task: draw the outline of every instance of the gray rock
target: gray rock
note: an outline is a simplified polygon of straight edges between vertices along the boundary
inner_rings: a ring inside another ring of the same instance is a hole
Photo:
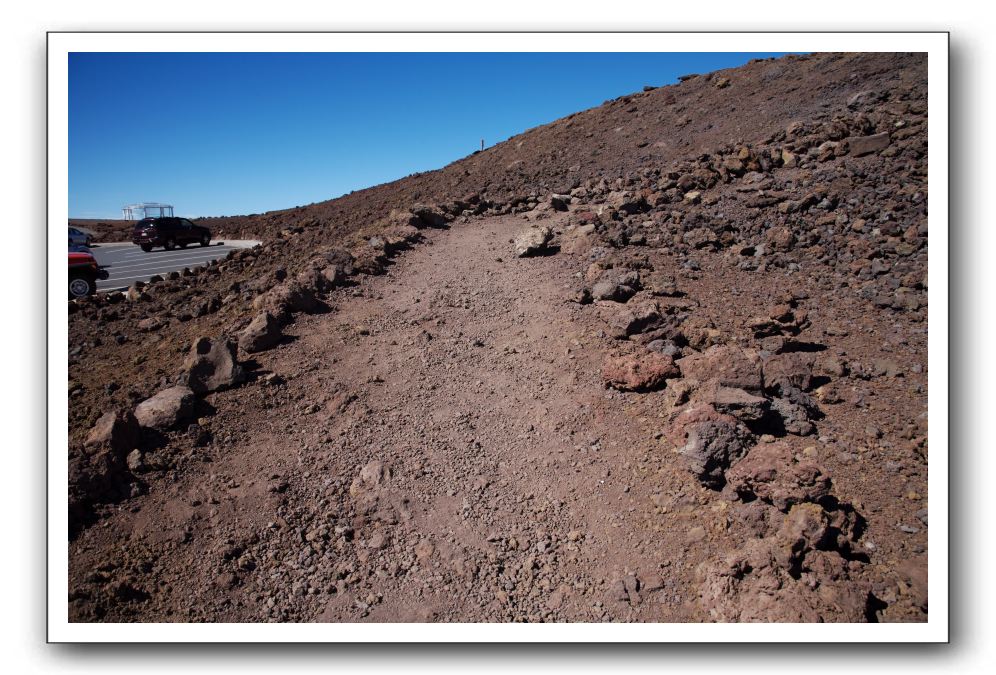
[[[141,471],[145,468],[144,455],[142,451],[136,448],[128,454],[126,460],[128,468],[133,472]]]
[[[871,90],[863,90],[851,96],[847,101],[847,107],[853,110],[860,108],[869,104],[878,102],[882,99],[882,95],[878,92]]]
[[[771,400],[771,407],[781,417],[784,428],[787,433],[802,436],[806,436],[812,434],[815,430],[814,425],[809,421],[807,413],[804,407],[785,398],[775,398]]]
[[[190,388],[183,386],[175,386],[162,391],[138,405],[135,410],[135,417],[140,426],[165,431],[175,426],[181,421],[189,417],[193,411],[195,400],[194,392]]]
[[[709,405],[700,405],[688,409],[676,418],[671,431],[672,439],[678,446],[678,452],[684,457],[689,468],[703,484],[712,487],[721,487],[725,480],[725,472],[733,462],[745,455],[753,441],[753,436],[747,428],[734,417],[719,413]]]
[[[673,340],[658,339],[650,342],[646,345],[648,350],[657,352],[670,357],[677,359],[682,356],[682,349]]]
[[[605,280],[596,282],[591,290],[591,295],[592,299],[596,300],[624,302],[633,295],[632,289],[628,292],[613,281]]]
[[[553,231],[548,226],[532,226],[519,234],[514,241],[515,250],[518,257],[527,257],[538,253],[546,249],[548,244],[553,239]]]
[[[187,386],[196,393],[201,394],[229,388],[241,382],[244,374],[236,359],[234,345],[226,339],[213,340],[207,337],[201,337],[195,340],[183,365]]]
[[[272,347],[278,343],[282,336],[280,325],[276,318],[266,310],[259,313],[239,336],[239,346],[243,351],[251,353],[263,351]]]
[[[714,345],[704,352],[688,354],[677,362],[683,377],[696,379],[703,382],[715,379],[722,386],[733,387],[750,391],[760,391],[762,387],[762,373],[760,360],[755,353],[745,351],[735,345]]]
[[[714,381],[705,384],[698,388],[693,397],[694,401],[712,405],[718,412],[730,415],[744,422],[756,422],[764,418],[769,408],[769,403],[767,399],[761,396],[756,396],[742,389],[731,387],[721,386]]]
[[[87,454],[96,454],[100,452],[107,452],[115,456],[123,457],[138,443],[139,431],[134,417],[131,412],[112,411],[101,416],[89,433],[85,441],[85,447]]]
[[[851,156],[858,157],[879,152],[889,146],[891,141],[888,131],[870,136],[856,137],[851,137],[847,139]]]

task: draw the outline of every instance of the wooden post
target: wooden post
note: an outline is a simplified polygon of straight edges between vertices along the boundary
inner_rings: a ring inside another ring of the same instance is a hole
[[[481,151],[485,150],[484,149],[484,140],[482,137],[481,142]]]

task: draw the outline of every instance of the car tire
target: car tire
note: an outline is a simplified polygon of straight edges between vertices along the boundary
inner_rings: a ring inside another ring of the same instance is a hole
[[[152,251],[153,246],[149,244],[141,244],[140,246],[141,250],[147,253]]]
[[[203,235],[199,242],[201,247],[205,247],[209,245],[210,243],[210,235]]]
[[[170,238],[171,239],[167,239],[164,245],[165,250],[170,251],[176,249],[176,243],[174,239]]]
[[[180,248],[183,249],[187,248],[189,242],[182,242],[178,244]]]
[[[95,281],[83,275],[76,274],[70,276],[68,289],[70,299],[75,299],[89,296],[95,294],[96,290],[96,285]]]

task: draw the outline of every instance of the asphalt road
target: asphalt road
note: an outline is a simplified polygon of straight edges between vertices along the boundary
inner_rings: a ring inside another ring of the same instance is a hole
[[[185,267],[192,268],[205,265],[212,260],[224,257],[230,250],[255,246],[260,242],[249,240],[228,240],[203,247],[194,244],[185,249],[178,249],[167,251],[158,248],[146,253],[133,243],[107,243],[94,246],[91,251],[100,265],[109,265],[110,279],[98,281],[97,290],[101,292],[124,289],[136,281],[146,281],[153,275],[164,275],[172,271],[180,271]]]

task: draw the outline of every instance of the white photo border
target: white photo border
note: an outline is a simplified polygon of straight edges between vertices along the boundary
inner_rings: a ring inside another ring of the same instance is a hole
[[[394,643],[539,642],[568,643],[657,642],[916,643],[949,641],[949,548],[948,317],[949,207],[948,198],[949,34],[941,32],[482,32],[52,32],[48,34],[47,108],[48,345],[47,638],[49,642],[186,643],[381,642]],[[928,298],[932,328],[928,333],[928,440],[931,451],[927,471],[932,520],[929,534],[929,621],[915,624],[777,624],[776,630],[769,624],[630,623],[626,624],[574,623],[528,624],[499,623],[305,624],[70,623],[68,619],[68,401],[64,390],[68,375],[68,316],[64,307],[64,234],[59,234],[68,217],[68,55],[72,52],[830,52],[926,52],[928,61],[930,248]]]

